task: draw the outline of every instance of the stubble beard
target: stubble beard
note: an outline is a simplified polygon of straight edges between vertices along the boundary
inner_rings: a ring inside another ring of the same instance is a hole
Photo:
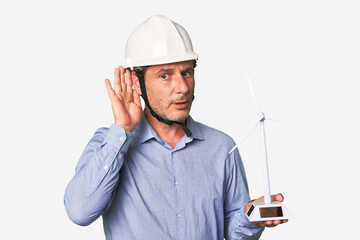
[[[154,99],[154,101],[151,101],[152,96],[148,96],[150,106],[155,112],[155,113],[161,117],[166,120],[173,121],[182,122],[186,120],[189,116],[189,115],[193,100],[193,93],[191,94],[173,99],[166,103],[165,103],[160,99]],[[186,101],[188,105],[185,109],[173,109],[173,104],[178,101]]]

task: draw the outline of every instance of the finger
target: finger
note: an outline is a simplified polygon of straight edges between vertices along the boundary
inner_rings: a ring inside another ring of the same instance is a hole
[[[126,71],[126,90],[128,93],[132,93],[133,91],[132,85],[133,86],[131,73],[130,72],[128,68]]]
[[[269,221],[265,221],[251,222],[258,226],[265,227],[274,227],[280,224],[286,223],[288,222],[287,218],[286,220],[277,220]]]
[[[268,222],[261,221],[259,222],[252,222],[256,225],[262,227],[271,227],[272,221],[266,221]]]
[[[116,94],[120,92],[121,92],[120,77],[120,72],[119,68],[115,68],[114,71],[114,89]]]
[[[281,221],[266,221],[265,223],[265,227],[271,227],[269,228],[277,226],[280,222]],[[277,222],[279,223],[276,223]]]
[[[114,96],[115,94],[115,93],[112,87],[109,79],[105,79],[105,83],[107,90],[108,94],[110,98]]]
[[[266,221],[264,222],[266,226],[269,226],[273,224],[273,221]]]
[[[119,66],[120,72],[120,81],[121,89],[123,92],[126,91],[125,76],[124,72],[124,68],[123,66]]]
[[[273,225],[278,225],[282,222],[279,220],[274,220],[273,223]]]

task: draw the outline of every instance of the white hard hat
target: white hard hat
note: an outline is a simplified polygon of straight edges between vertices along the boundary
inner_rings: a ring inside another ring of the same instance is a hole
[[[124,67],[127,68],[156,65],[198,59],[198,55],[193,50],[191,39],[185,29],[180,25],[161,15],[157,15],[148,18],[145,22],[140,25],[132,32],[127,41],[125,52],[125,62]]]

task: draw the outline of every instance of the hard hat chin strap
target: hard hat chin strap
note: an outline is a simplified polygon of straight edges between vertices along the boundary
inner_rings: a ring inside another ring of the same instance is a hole
[[[191,131],[187,128],[185,124],[181,122],[169,120],[165,119],[157,114],[151,107],[148,100],[145,86],[144,73],[143,68],[138,67],[134,69],[139,80],[141,92],[142,92],[142,97],[152,116],[154,116],[157,120],[166,124],[170,126],[175,123],[180,125],[184,131],[187,136],[189,137],[192,135]]]

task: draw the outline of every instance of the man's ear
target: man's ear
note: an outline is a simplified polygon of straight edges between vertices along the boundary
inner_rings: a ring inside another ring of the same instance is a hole
[[[132,79],[135,92],[139,95],[142,95],[140,85],[139,80],[137,76],[135,71],[132,71],[131,74]]]

